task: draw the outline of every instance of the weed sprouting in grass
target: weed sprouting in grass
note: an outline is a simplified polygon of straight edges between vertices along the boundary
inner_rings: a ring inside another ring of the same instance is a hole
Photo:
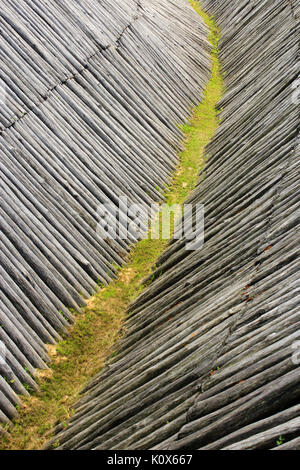
[[[285,440],[283,436],[279,436],[278,440],[276,442],[277,446],[280,446],[284,444]]]

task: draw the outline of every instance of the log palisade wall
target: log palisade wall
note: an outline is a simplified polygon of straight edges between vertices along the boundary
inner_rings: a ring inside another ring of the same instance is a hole
[[[299,303],[300,299],[299,258],[300,189],[299,178],[299,102],[295,93],[299,68],[299,10],[295,2],[283,0],[204,0],[202,6],[214,15],[222,31],[221,52],[220,56],[225,76],[227,91],[220,105],[223,109],[221,126],[208,149],[210,158],[190,201],[205,203],[206,209],[206,228],[204,249],[187,253],[182,242],[173,242],[159,261],[155,280],[132,306],[127,324],[128,333],[119,345],[118,354],[100,375],[90,383],[66,429],[57,429],[55,439],[61,449],[300,449],[300,370],[293,346],[299,346]],[[284,437],[283,445],[277,447],[276,442],[280,436]]]
[[[182,134],[177,125],[186,121],[192,106],[198,103],[210,74],[210,50],[207,28],[186,0],[49,0],[1,0],[0,83],[1,94],[0,127],[0,342],[6,349],[5,362],[0,361],[0,421],[6,422],[17,414],[15,406],[19,401],[18,394],[27,394],[25,383],[33,389],[37,387],[33,377],[36,368],[46,368],[48,360],[45,343],[55,343],[73,320],[69,308],[78,309],[95,290],[98,282],[107,283],[115,276],[115,265],[121,265],[133,239],[116,241],[113,246],[96,238],[97,208],[103,202],[117,204],[119,195],[127,195],[129,200],[150,204],[161,199],[161,192],[175,168]]]

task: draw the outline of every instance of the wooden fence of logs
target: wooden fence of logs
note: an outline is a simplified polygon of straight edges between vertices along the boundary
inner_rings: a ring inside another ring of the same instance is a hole
[[[106,203],[117,206],[119,196],[127,196],[129,201],[151,203],[158,200],[177,163],[177,154],[182,136],[179,125],[185,122],[195,104],[199,102],[210,74],[210,49],[207,27],[184,0],[57,0],[2,0],[0,12],[1,30],[0,53],[0,335],[1,346],[0,374],[0,422],[7,422],[16,416],[19,395],[38,388],[34,378],[36,368],[46,368],[49,361],[45,344],[57,342],[73,320],[69,308],[78,310],[96,289],[98,283],[107,284],[115,275],[115,265],[121,265],[135,239],[106,241],[96,237],[99,204]]]
[[[90,382],[76,408],[76,412],[69,422],[57,428],[55,437],[46,447],[59,442],[59,449],[171,449],[300,449],[300,412],[299,322],[300,285],[299,230],[300,217],[299,148],[299,9],[295,1],[275,0],[202,0],[203,7],[214,16],[222,31],[220,56],[226,81],[226,93],[220,104],[222,122],[207,151],[211,157],[200,177],[200,183],[188,201],[205,203],[206,213],[205,244],[202,250],[187,252],[183,241],[174,241],[159,260],[154,280],[131,307],[126,336],[119,344],[117,356],[111,359],[105,370]]]

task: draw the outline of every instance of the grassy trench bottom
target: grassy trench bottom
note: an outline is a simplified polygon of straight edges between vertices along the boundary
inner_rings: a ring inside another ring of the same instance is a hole
[[[151,272],[153,266],[168,244],[166,240],[156,240],[146,239],[139,242],[133,249],[125,266],[119,270],[117,279],[108,286],[103,288],[91,298],[87,300],[87,305],[80,314],[76,314],[76,320],[68,336],[60,343],[55,346],[48,346],[48,351],[52,361],[49,370],[37,372],[37,379],[40,389],[29,397],[22,398],[22,404],[18,406],[19,416],[12,425],[5,427],[4,434],[0,440],[0,449],[7,450],[39,449],[49,439],[51,430],[55,425],[68,419],[74,413],[73,406],[79,398],[80,392],[86,383],[100,371],[108,357],[112,355],[113,346],[125,332],[123,327],[129,305],[141,292],[144,287],[142,282]],[[179,156],[179,163],[170,186],[166,189],[165,198],[168,204],[182,204],[197,184],[199,171],[203,168],[206,159],[205,148],[212,138],[219,124],[217,105],[223,94],[223,82],[218,54],[219,31],[212,18],[201,10],[199,2],[190,0],[190,4],[204,20],[209,29],[209,39],[212,46],[212,74],[204,92],[203,101],[194,109],[190,122],[181,127],[184,133],[184,150]]]

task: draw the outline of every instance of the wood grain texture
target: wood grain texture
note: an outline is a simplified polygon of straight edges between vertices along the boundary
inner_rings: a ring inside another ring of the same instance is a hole
[[[0,422],[15,417],[16,392],[26,394],[29,386],[33,391],[37,386],[33,378],[36,368],[47,368],[48,358],[45,343],[53,344],[59,340],[74,320],[69,308],[79,310],[85,300],[96,291],[98,283],[106,284],[115,277],[116,267],[121,265],[135,239],[131,234],[127,240],[117,239],[113,244],[96,237],[98,206],[106,202],[117,207],[119,196],[124,195],[131,201],[149,204],[158,201],[177,164],[182,134],[178,127],[190,116],[192,107],[199,102],[210,73],[210,50],[207,27],[185,1],[150,0],[51,0],[44,2],[33,0],[4,0],[1,5],[0,80],[1,93],[0,134],[0,339],[6,346],[6,364],[1,364],[0,399]]]
[[[222,63],[227,89],[220,105],[222,122],[207,151],[210,156],[197,188],[188,201],[204,203],[206,208],[205,245],[201,251],[187,252],[183,241],[173,241],[158,262],[154,280],[130,308],[126,335],[119,345],[118,354],[86,388],[73,416],[65,429],[57,428],[55,438],[45,446],[49,449],[53,442],[59,443],[59,449],[168,449],[173,450],[196,449],[274,449],[281,435],[285,440],[278,448],[299,449],[300,366],[292,359],[293,345],[299,338],[299,106],[293,98],[294,83],[299,73],[299,29],[296,2],[265,0],[260,1],[204,0],[201,4],[214,16],[222,31],[220,59]]]

